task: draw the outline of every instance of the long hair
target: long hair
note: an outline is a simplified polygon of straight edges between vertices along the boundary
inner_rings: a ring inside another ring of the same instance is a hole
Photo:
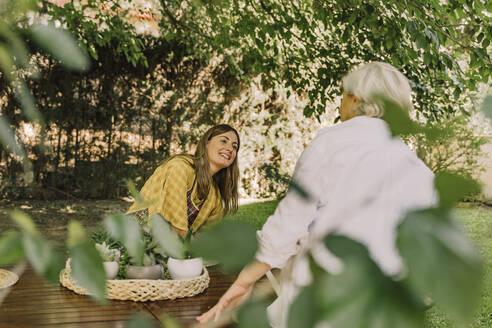
[[[211,128],[203,135],[198,144],[194,156],[193,154],[194,164],[194,168],[196,173],[197,193],[198,198],[203,200],[207,197],[210,189],[210,183],[213,183],[219,190],[223,203],[224,211],[224,215],[237,212],[238,206],[238,184],[239,178],[238,155],[240,144],[240,140],[238,132],[233,128],[226,124],[220,124]],[[206,147],[208,142],[215,136],[225,133],[232,130],[236,135],[238,142],[238,148],[234,160],[230,166],[222,169],[211,177],[209,160]]]

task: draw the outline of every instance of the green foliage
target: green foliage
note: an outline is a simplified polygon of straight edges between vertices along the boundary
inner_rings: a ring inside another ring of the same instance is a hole
[[[309,286],[302,289],[296,297],[292,304],[291,304],[288,316],[288,328],[292,328],[301,327],[310,328],[315,327],[317,317],[319,310],[315,301],[314,290],[314,286]]]
[[[0,267],[14,264],[21,260],[24,256],[24,252],[22,244],[22,236],[19,232],[15,231],[6,231],[0,238],[0,254],[3,254],[0,257]]]
[[[293,88],[294,92],[305,93],[311,102],[305,109],[305,115],[324,112],[326,103],[340,93],[338,82],[354,63],[382,60],[402,68],[405,74],[412,82],[417,93],[418,110],[426,117],[437,119],[442,113],[451,112],[463,107],[466,97],[463,91],[473,90],[479,82],[487,82],[489,78],[490,53],[486,50],[491,38],[486,7],[481,1],[464,2],[414,1],[410,3],[398,1],[367,1],[363,3],[347,1],[289,2],[269,0],[256,3],[243,1],[221,2],[204,2],[199,5],[190,0],[186,6],[176,3],[161,2],[163,9],[163,32],[185,40],[198,56],[209,58],[216,52],[225,57],[225,62],[238,79],[247,80],[250,75],[263,75],[265,83],[277,82]],[[465,69],[460,68],[460,63],[465,62]],[[439,93],[433,92],[438,85]]]
[[[419,293],[422,299],[428,295],[449,314],[460,322],[469,322],[474,313],[480,293],[482,272],[481,271],[481,261],[474,247],[470,241],[449,217],[449,213],[445,210],[427,210],[409,213],[399,228],[397,244],[401,255],[407,264],[409,272],[406,278],[411,288]]]
[[[455,205],[458,201],[462,200],[465,196],[470,195],[475,195],[481,192],[481,187],[475,180],[444,171],[436,174],[435,181],[435,185],[440,197],[439,201],[441,207],[446,208],[450,208]]]
[[[241,306],[237,316],[239,328],[269,328],[270,326],[267,316],[266,309],[268,305],[265,301],[250,301]]]
[[[73,38],[71,34],[64,30],[55,28],[52,26],[46,26],[38,25],[31,28],[32,35],[34,40],[49,53],[50,53],[62,63],[66,68],[73,70],[83,71],[87,70],[89,63],[88,59],[80,50],[76,43],[73,42]]]
[[[111,236],[114,239],[122,243],[127,250],[133,262],[137,265],[142,265],[145,250],[145,246],[143,242],[142,233],[141,229],[137,222],[128,216],[121,214],[113,214],[111,215],[107,215],[104,220],[104,226]]]
[[[393,280],[383,274],[376,264],[372,261],[366,248],[361,244],[342,236],[328,235],[324,240],[327,249],[343,261],[343,271],[339,274],[330,274],[321,269],[314,270],[314,280],[310,286],[302,290],[294,303],[296,307],[295,312],[289,315],[289,327],[293,327],[297,319],[295,314],[306,316],[300,312],[310,307],[308,313],[315,316],[307,321],[313,328],[317,322],[334,327],[422,327],[423,321],[422,304],[414,299],[410,291],[406,289],[402,283]],[[310,266],[315,267],[316,265],[313,261]]]
[[[155,327],[152,320],[148,316],[143,314],[144,313],[137,313],[132,315],[129,321],[125,327],[130,328],[155,328]]]
[[[409,144],[414,145],[417,154],[432,171],[436,173],[447,171],[466,177],[477,179],[483,168],[482,159],[485,157],[481,147],[488,142],[487,139],[481,136],[481,130],[470,125],[469,120],[461,115],[444,119],[438,123],[429,123],[424,127],[429,131],[441,131],[440,133],[428,134],[420,133],[405,139]]]
[[[71,265],[72,275],[79,285],[87,289],[92,298],[103,304],[106,300],[105,296],[106,284],[106,274],[103,265],[103,260],[99,252],[92,241],[87,237],[84,229],[80,223],[76,221],[71,221],[68,226],[68,235],[67,244],[71,260]]]
[[[112,248],[104,242],[100,243],[95,243],[95,246],[101,256],[102,260],[106,262],[119,261],[121,255],[119,250],[114,248]]]
[[[227,271],[238,271],[253,260],[258,247],[254,228],[249,224],[242,222],[233,222],[229,220],[224,220],[223,222],[216,225],[200,234],[192,244],[192,252],[197,256],[203,257],[205,259],[219,262],[222,267]]]
[[[44,276],[50,283],[57,283],[59,273],[63,265],[60,255],[53,249],[49,242],[42,238],[31,218],[23,212],[16,210],[10,214],[11,219],[18,225],[21,230],[22,236],[22,244],[23,250],[18,250],[17,253],[21,252],[25,254],[35,271],[39,274]]]
[[[171,257],[178,259],[185,259],[185,252],[183,246],[183,242],[181,242],[177,235],[174,231],[169,223],[163,219],[160,215],[156,214],[150,218],[152,227],[152,235],[154,239],[162,249],[165,253]]]

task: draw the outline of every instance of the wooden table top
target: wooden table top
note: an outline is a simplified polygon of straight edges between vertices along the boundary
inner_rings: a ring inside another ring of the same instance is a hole
[[[51,285],[35,274],[32,269],[28,267],[11,290],[0,306],[0,328],[35,327],[60,327],[75,328],[81,327],[110,328],[123,327],[132,314],[140,312],[145,314],[156,322],[163,313],[169,314],[186,327],[196,322],[195,318],[215,304],[221,296],[234,280],[235,276],[222,274],[213,268],[209,268],[210,280],[210,285],[204,292],[194,297],[173,300],[140,302],[111,300],[105,305],[98,304],[88,297],[77,294],[59,285]]]

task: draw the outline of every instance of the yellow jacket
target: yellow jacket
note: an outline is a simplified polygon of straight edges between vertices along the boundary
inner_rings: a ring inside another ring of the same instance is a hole
[[[195,177],[195,171],[193,167],[193,160],[191,156],[185,155],[174,157],[159,166],[145,183],[140,192],[143,199],[141,202],[135,201],[126,213],[133,213],[147,208],[150,216],[157,213],[162,216],[175,227],[181,230],[188,231],[187,202],[187,192],[192,188]],[[201,203],[202,205],[198,215],[190,228],[194,232],[205,223],[209,223],[221,219],[223,215],[222,201],[219,190],[212,183],[207,197],[204,201],[197,198],[197,186],[196,182],[191,195],[192,201],[197,208]]]

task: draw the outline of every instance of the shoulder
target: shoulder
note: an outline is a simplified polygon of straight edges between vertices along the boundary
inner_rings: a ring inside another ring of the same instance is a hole
[[[183,173],[188,173],[190,174],[195,172],[194,167],[194,163],[193,158],[189,155],[177,155],[172,157],[163,163],[160,167],[166,170],[179,171]]]

